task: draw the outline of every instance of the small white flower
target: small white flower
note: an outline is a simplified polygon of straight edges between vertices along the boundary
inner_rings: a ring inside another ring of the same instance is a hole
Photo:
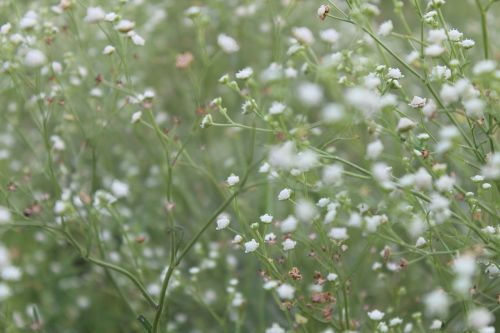
[[[463,33],[462,33],[456,29],[451,29],[448,31],[448,35],[451,41],[457,42],[461,40],[463,36]]]
[[[112,194],[118,198],[126,197],[129,193],[129,185],[123,182],[118,180],[114,180],[111,185],[111,190]]]
[[[429,328],[429,329],[434,330],[439,330],[441,329],[443,324],[442,321],[438,320],[433,320]]]
[[[337,274],[333,273],[329,273],[326,278],[327,280],[332,282],[337,280],[338,276]]]
[[[86,17],[85,15],[84,21],[90,23],[95,23],[104,20],[106,15],[105,11],[102,8],[98,7],[88,7],[87,10]]]
[[[278,195],[278,200],[282,201],[284,200],[288,200],[290,197],[292,193],[292,190],[288,188],[284,188],[286,189],[281,190]]]
[[[247,67],[237,72],[235,76],[236,76],[237,79],[246,80],[250,78],[253,74],[254,73],[252,68],[251,67]]]
[[[127,34],[131,39],[134,44],[140,46],[144,46],[145,44],[145,40],[138,34],[134,31],[129,31]]]
[[[294,287],[290,285],[285,283],[285,284],[280,285],[276,290],[278,294],[279,297],[284,300],[292,300],[294,297],[295,292],[295,288]]]
[[[5,207],[0,206],[0,224],[2,224],[7,223],[11,221],[11,214],[9,210]]]
[[[298,220],[292,215],[289,215],[286,219],[281,222],[280,228],[283,233],[287,233],[292,232],[296,230],[298,224]]]
[[[282,328],[279,324],[275,323],[273,323],[273,325],[265,330],[265,333],[285,333],[285,329]]]
[[[387,73],[387,77],[390,79],[398,80],[404,77],[401,72],[400,69],[396,68],[389,68]]]
[[[140,121],[142,117],[142,112],[140,111],[138,111],[133,113],[131,119],[131,123],[136,123]]]
[[[115,29],[120,32],[124,33],[128,33],[129,31],[133,30],[135,26],[135,22],[123,19],[124,20],[119,21],[115,26]]]
[[[260,220],[262,223],[266,223],[268,224],[272,222],[273,218],[273,216],[269,214],[265,213],[267,214],[265,214],[261,216],[260,215]]]
[[[309,45],[313,44],[315,40],[314,36],[310,29],[306,27],[296,27],[292,29],[292,32],[294,36],[299,42],[304,44]]]
[[[378,321],[382,320],[385,314],[382,312],[376,309],[375,310],[368,312],[368,316],[371,320]]]
[[[428,99],[417,96],[414,96],[412,100],[409,105],[410,106],[413,108],[423,108],[425,105]]]
[[[378,158],[383,151],[384,147],[382,142],[379,140],[375,140],[377,141],[372,142],[367,145],[367,150],[366,155],[368,159],[374,160]]]
[[[329,233],[328,236],[335,240],[345,240],[349,238],[349,237],[347,233],[347,228],[343,227],[338,227],[340,228],[332,228]]]
[[[228,216],[224,214],[224,215],[219,216],[216,221],[217,227],[216,225],[216,230],[222,230],[226,228],[230,224],[230,220]]]
[[[398,132],[406,132],[416,127],[417,124],[409,118],[404,117],[399,120],[397,127]]]
[[[326,29],[319,32],[320,38],[322,40],[330,44],[335,44],[340,38],[340,34],[335,29],[331,28],[327,29]]]
[[[380,26],[378,32],[379,35],[383,36],[387,36],[392,32],[393,28],[393,24],[391,20],[390,20],[383,22]]]
[[[0,27],[0,34],[5,35],[6,35],[11,31],[12,25],[10,23],[6,23],[1,26]]]
[[[471,39],[466,39],[458,43],[465,49],[469,49],[475,46],[475,41],[474,41]]]
[[[423,237],[419,237],[416,242],[415,246],[417,247],[421,247],[424,246],[427,242]]]
[[[493,72],[496,68],[496,62],[493,60],[482,60],[475,64],[473,68],[473,74],[476,75],[480,75]]]
[[[297,242],[292,240],[292,239],[287,238],[282,244],[283,248],[284,251],[288,251],[294,249],[297,243]]]
[[[233,173],[227,178],[227,180],[226,181],[229,186],[233,186],[239,183],[240,179],[239,176],[238,176]]]
[[[241,49],[235,39],[225,34],[219,34],[217,40],[217,42],[219,46],[225,53],[229,54],[237,52]]]
[[[445,51],[444,47],[438,44],[432,44],[424,48],[424,54],[429,57],[437,57],[444,53]]]
[[[249,241],[244,243],[245,251],[245,253],[249,253],[253,252],[257,250],[259,246],[259,243],[254,239],[253,239]]]
[[[286,105],[282,103],[278,102],[273,102],[271,106],[268,111],[270,113],[268,114],[274,115],[281,114],[285,111],[286,107]]]
[[[469,327],[470,327],[477,330],[487,327],[487,326],[495,321],[495,317],[488,309],[484,308],[477,308],[472,310],[471,310],[468,315],[467,320]]]
[[[45,54],[39,50],[33,49],[29,49],[31,50],[28,50],[24,58],[24,64],[29,67],[36,68],[34,67],[39,67],[45,64],[47,59],[46,58]]]

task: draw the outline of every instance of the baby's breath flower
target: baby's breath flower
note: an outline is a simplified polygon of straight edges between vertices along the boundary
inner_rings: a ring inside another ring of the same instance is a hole
[[[133,30],[135,26],[135,22],[129,21],[131,20],[122,19],[115,25],[115,29],[120,32],[123,33],[127,33]]]
[[[267,214],[265,214],[261,216],[260,217],[260,221],[263,223],[269,224],[270,223],[273,221],[273,216],[269,214],[265,213]]]
[[[87,10],[86,17],[85,15],[84,21],[90,23],[96,23],[105,19],[106,14],[104,10],[100,7],[88,7]]]
[[[226,181],[229,186],[233,186],[239,183],[240,179],[239,176],[238,176],[233,173],[227,178],[227,180]]]
[[[297,243],[297,242],[292,240],[292,239],[287,238],[282,244],[283,248],[284,251],[288,251],[294,249]]]
[[[252,68],[251,67],[247,67],[237,72],[235,76],[236,76],[237,79],[246,80],[250,78],[253,74],[254,73]]]
[[[294,27],[292,30],[293,35],[299,42],[303,44],[310,45],[314,43],[315,39],[313,34],[309,28],[305,27]]]
[[[381,36],[387,36],[392,32],[393,28],[393,24],[391,20],[387,20],[381,24],[379,28],[378,33]]]
[[[26,52],[26,54],[24,58],[24,64],[28,67],[39,67],[45,64],[47,60],[45,54],[39,50],[35,49],[31,49]]]
[[[225,53],[229,54],[237,52],[241,49],[235,39],[225,34],[220,34],[219,36],[218,34],[217,42],[219,46]]]
[[[258,249],[259,245],[259,243],[254,239],[253,239],[249,241],[245,243],[244,242],[245,253],[249,253],[254,252]]]
[[[369,312],[368,311],[368,316],[371,320],[378,321],[382,320],[385,315],[384,313],[376,309]]]
[[[292,190],[288,188],[284,188],[286,189],[281,190],[278,195],[278,200],[282,201],[284,200],[288,200],[290,197],[292,193]]]
[[[475,46],[475,41],[471,39],[465,39],[458,43],[465,49],[469,49]]]

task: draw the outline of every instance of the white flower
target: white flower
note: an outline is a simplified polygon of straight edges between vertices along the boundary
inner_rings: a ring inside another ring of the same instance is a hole
[[[111,185],[111,191],[115,197],[116,196],[118,198],[126,197],[129,193],[129,185],[125,183],[118,180],[114,180]]]
[[[424,53],[425,55],[431,57],[437,57],[444,53],[445,50],[441,45],[437,44],[432,44],[426,47],[425,46]]]
[[[290,197],[292,193],[292,190],[288,188],[284,188],[286,189],[281,190],[278,195],[278,200],[282,201],[284,200],[288,200]]]
[[[484,308],[478,308],[471,310],[468,315],[467,320],[469,327],[473,328],[478,330],[484,328],[495,321],[495,317],[488,309]]]
[[[216,230],[222,230],[229,226],[230,222],[229,216],[228,216],[224,214],[220,216],[219,216],[216,221],[217,227],[216,225]]]
[[[340,34],[335,29],[331,28],[327,29],[326,29],[319,32],[320,38],[322,40],[330,44],[335,44],[340,38]]]
[[[326,16],[329,12],[330,11],[330,7],[327,5],[322,5],[318,8],[317,12],[317,16],[322,20],[324,20]]]
[[[387,73],[387,77],[390,79],[392,79],[396,80],[400,79],[404,77],[401,72],[400,69],[396,68],[389,68]]]
[[[406,132],[416,127],[417,124],[409,118],[404,117],[400,119],[397,126],[397,130],[400,132]]]
[[[286,107],[286,105],[282,103],[278,102],[273,102],[271,106],[268,111],[270,113],[268,114],[274,115],[281,114],[285,111]]]
[[[265,214],[261,216],[260,215],[260,220],[263,224],[264,223],[268,224],[272,222],[273,218],[273,216],[269,214],[265,213],[267,214]]]
[[[18,267],[9,265],[2,268],[1,273],[1,278],[6,281],[17,281],[21,279],[22,273],[21,271]]]
[[[287,238],[282,244],[283,248],[284,251],[288,251],[294,249],[297,243],[297,242],[292,240],[292,239]]]
[[[271,242],[276,240],[276,236],[273,232],[269,233],[264,236],[264,240],[267,242]]]
[[[322,179],[324,183],[328,185],[333,185],[331,184],[338,186],[342,184],[342,177],[344,170],[343,166],[340,164],[333,164],[331,165],[325,166],[323,169],[322,175]]]
[[[343,227],[338,227],[340,228],[332,228],[329,233],[328,235],[333,239],[338,240],[345,240],[349,238],[348,234],[347,233],[347,228]]]
[[[233,173],[227,178],[227,180],[226,181],[229,186],[233,186],[239,183],[240,179],[239,176],[238,176]]]
[[[138,111],[133,113],[131,119],[131,123],[135,123],[139,122],[142,116],[142,112],[140,111]]]
[[[376,309],[368,313],[368,316],[371,320],[378,321],[382,320],[385,314],[382,312]]]
[[[322,87],[317,84],[308,82],[304,82],[299,85],[297,89],[297,98],[305,105],[311,107],[318,106],[322,102],[323,98],[323,91]]]
[[[305,27],[295,27],[292,29],[292,33],[297,40],[301,43],[308,45],[314,43],[315,39],[313,34],[309,28]]]
[[[474,119],[478,119],[482,118],[483,114],[483,111],[486,105],[486,103],[480,99],[474,98],[463,102],[464,107],[467,115],[470,118]]]
[[[134,31],[130,31],[126,34],[132,39],[132,42],[136,45],[140,46],[144,46],[145,44],[145,40],[138,34]]]
[[[112,12],[106,14],[104,20],[108,22],[113,22],[118,19],[118,15],[116,13]]]
[[[247,67],[237,72],[235,76],[236,76],[237,79],[245,80],[250,78],[253,74],[254,73],[252,68],[251,67]]]
[[[47,59],[43,52],[39,50],[33,49],[29,49],[31,50],[28,50],[24,58],[24,64],[29,67],[39,67],[45,64]]]
[[[462,33],[456,29],[451,29],[448,31],[448,35],[451,41],[457,42],[461,40],[463,36],[463,33]]]
[[[283,233],[287,233],[292,232],[296,230],[298,224],[298,220],[292,215],[289,215],[286,219],[281,222],[280,228]]]
[[[219,46],[225,53],[229,54],[237,52],[241,49],[235,39],[225,34],[219,34],[217,40],[217,42]]]
[[[475,257],[469,254],[465,254],[455,259],[452,266],[453,270],[457,275],[467,277],[472,277],[474,274],[476,270],[476,266]]]
[[[127,33],[134,29],[135,25],[135,22],[123,19],[124,20],[120,20],[115,26],[115,29],[120,32],[125,33]]]
[[[8,285],[4,283],[0,283],[0,301],[4,301],[10,297],[12,293],[11,294],[11,290]]]
[[[451,76],[451,70],[446,66],[436,65],[438,66],[434,66],[431,71],[431,76],[433,79],[434,80],[446,80],[450,78]]]
[[[455,180],[454,178],[447,175],[442,175],[437,181],[436,179],[435,185],[438,190],[442,192],[448,192],[452,190],[455,184]]]
[[[259,243],[254,239],[250,240],[252,241],[246,242],[244,243],[245,251],[245,253],[249,253],[253,252],[257,250],[259,246]]]
[[[464,48],[467,49],[469,49],[475,46],[475,41],[474,41],[471,39],[466,39],[458,43]]]
[[[327,280],[333,282],[331,281],[336,281],[338,277],[338,275],[334,273],[329,273],[326,278]]]
[[[433,29],[429,31],[429,32],[427,40],[431,43],[436,44],[440,44],[445,40],[447,39],[446,33],[444,29]]]
[[[279,324],[275,323],[273,323],[273,325],[265,330],[265,333],[285,333],[285,331]]]
[[[375,140],[377,141],[372,142],[367,145],[367,150],[366,155],[368,159],[374,160],[378,158],[383,151],[384,147],[382,142],[379,140]]]
[[[0,224],[2,224],[7,223],[11,221],[11,214],[9,210],[5,207],[0,206]]]
[[[429,328],[429,329],[434,330],[439,330],[441,329],[443,324],[442,321],[438,320],[433,320],[430,327]]]
[[[440,95],[446,105],[450,104],[459,100],[459,91],[454,87],[450,85],[446,84],[444,84],[440,92]]]
[[[441,289],[437,289],[427,294],[423,298],[423,302],[425,306],[426,313],[430,316],[440,317],[443,318],[447,316],[449,308],[451,301],[450,297]]]
[[[11,31],[12,25],[10,23],[6,23],[0,26],[0,34],[5,35],[6,35]]]
[[[84,21],[90,23],[95,23],[104,20],[106,15],[105,11],[102,8],[98,7],[88,7],[87,10],[86,17],[85,15]]]
[[[412,100],[409,105],[410,106],[413,108],[423,108],[425,105],[428,99],[417,96],[414,96]]]
[[[476,75],[480,75],[493,72],[496,68],[496,62],[493,60],[482,60],[475,64],[473,68],[473,74]]]
[[[28,11],[21,19],[19,23],[20,28],[24,30],[27,30],[33,28],[37,24],[38,20],[38,15],[33,11]]]
[[[284,300],[292,300],[294,297],[295,292],[295,288],[294,287],[290,285],[285,283],[285,284],[280,285],[276,290],[278,294],[279,297]]]
[[[383,22],[380,26],[378,32],[379,35],[383,36],[387,36],[392,32],[393,28],[393,24],[391,20],[390,20]]]
[[[417,247],[421,247],[425,245],[428,242],[424,239],[426,238],[420,237],[419,237],[416,242],[415,246]]]
[[[295,208],[296,215],[301,221],[308,222],[312,220],[315,217],[316,213],[316,208],[314,204],[309,201],[305,199],[299,199]]]

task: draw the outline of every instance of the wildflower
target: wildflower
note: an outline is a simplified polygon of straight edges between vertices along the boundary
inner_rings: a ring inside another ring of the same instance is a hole
[[[10,23],[6,23],[0,26],[0,34],[5,35],[6,35],[11,31],[12,25]]]
[[[404,77],[401,72],[400,69],[396,68],[389,68],[387,72],[387,77],[390,79],[398,80]]]
[[[322,4],[318,9],[317,12],[318,17],[322,20],[324,20],[329,12],[330,12],[330,7],[327,5]]]
[[[416,127],[416,123],[410,119],[405,117],[404,117],[399,120],[397,127],[398,132],[406,132]]]
[[[295,288],[294,287],[290,285],[285,283],[285,284],[280,285],[276,290],[278,294],[279,297],[284,300],[292,300],[294,297],[295,292]]]
[[[367,145],[367,150],[366,155],[368,159],[374,160],[378,158],[383,151],[384,147],[382,142],[379,140],[375,140],[377,141],[372,142]]]
[[[322,102],[323,98],[323,89],[318,84],[307,82],[300,84],[297,89],[297,96],[300,101],[305,105],[310,107],[317,106]]]
[[[28,11],[24,15],[19,22],[19,27],[23,30],[28,30],[34,28],[38,22],[38,16],[36,12],[32,11]]]
[[[188,68],[194,59],[193,54],[189,52],[185,52],[185,53],[178,54],[176,58],[176,68],[180,69],[184,69]]]
[[[233,244],[238,244],[242,242],[243,241],[243,237],[240,235],[235,235],[232,241]]]
[[[446,105],[450,104],[459,100],[459,91],[454,87],[450,85],[446,84],[444,84],[440,92],[440,95]]]
[[[421,247],[425,245],[428,242],[424,239],[426,238],[420,237],[419,237],[416,242],[415,246],[417,247]]]
[[[427,100],[428,99],[417,96],[414,96],[412,100],[409,105],[410,106],[413,108],[423,108],[426,104]]]
[[[285,110],[286,109],[286,105],[282,103],[278,102],[273,102],[271,106],[268,111],[270,113],[268,114],[275,115],[282,114]]]
[[[451,71],[447,66],[443,66],[437,65],[438,66],[434,66],[431,71],[431,76],[433,79],[434,80],[448,80],[451,76]]]
[[[451,300],[447,293],[441,289],[437,289],[427,294],[423,298],[423,302],[425,306],[426,311],[429,316],[435,316],[443,318],[447,316],[449,308],[451,304]]]
[[[87,10],[86,17],[85,15],[84,21],[88,23],[95,23],[104,20],[106,15],[105,11],[102,8],[98,7],[88,7]]]
[[[483,111],[486,105],[487,104],[483,101],[477,98],[474,98],[463,102],[464,107],[466,112],[466,115],[470,118],[475,119],[479,119],[483,117]]]
[[[245,253],[249,253],[253,252],[257,250],[259,246],[259,243],[254,239],[253,239],[249,241],[244,243]]]
[[[451,29],[448,31],[448,35],[451,41],[457,42],[461,40],[463,36],[463,33],[462,33],[456,29]]]
[[[145,44],[145,40],[138,34],[134,31],[129,31],[127,34],[127,36],[129,36],[134,44],[140,46],[144,46]]]
[[[437,320],[433,320],[429,328],[429,329],[434,330],[440,330],[442,328],[443,324],[443,322],[439,320],[435,319]]]
[[[347,233],[347,229],[345,228],[332,228],[329,233],[328,236],[335,240],[345,240],[349,238],[348,234]]]
[[[424,48],[424,54],[429,57],[437,57],[443,54],[445,50],[441,45],[437,44],[432,44]]]
[[[337,30],[336,30],[332,28],[328,28],[330,29],[321,30],[319,33],[320,39],[325,42],[334,45],[332,44],[336,44],[340,38],[340,35]]]
[[[278,200],[282,201],[284,200],[288,200],[290,198],[292,191],[292,190],[288,188],[284,188],[286,189],[281,190],[278,195]]]
[[[343,166],[340,164],[334,164],[326,166],[323,169],[322,175],[322,179],[325,184],[332,185],[332,184],[338,186],[342,184],[342,177],[344,170]]]
[[[300,219],[298,220],[306,221],[310,221],[315,217],[316,213],[316,207],[309,201],[305,199],[299,199],[297,202],[295,209],[296,216]]]
[[[286,219],[281,222],[280,227],[280,228],[283,233],[287,233],[292,232],[296,230],[298,224],[298,220],[292,215],[289,215]]]
[[[240,179],[239,176],[238,176],[233,173],[227,178],[227,180],[226,181],[229,186],[233,186],[239,183]]]
[[[465,49],[469,49],[475,46],[475,41],[474,41],[471,39],[466,39],[458,43]]]
[[[499,179],[500,177],[500,153],[495,153],[491,155],[491,156],[488,160],[485,166],[482,167],[481,172],[482,176],[487,179]]]
[[[4,224],[7,223],[11,221],[11,214],[9,210],[7,208],[0,206],[0,224]]]
[[[254,73],[252,68],[251,67],[247,67],[237,72],[235,76],[236,76],[237,79],[246,80],[250,78],[253,74]]]
[[[309,28],[305,27],[296,27],[292,29],[292,32],[295,38],[301,43],[306,45],[310,45],[314,43],[315,39],[313,34]]]
[[[328,281],[332,282],[337,280],[338,276],[337,274],[333,273],[329,273],[326,278]]]
[[[111,45],[107,45],[102,52],[102,54],[109,55],[115,52],[116,51],[115,47]]]
[[[379,28],[378,33],[381,36],[387,36],[392,32],[393,28],[393,24],[391,20],[389,20],[382,23]]]
[[[496,68],[496,62],[493,60],[482,60],[475,64],[473,68],[473,74],[476,75],[480,75],[489,73],[493,72]]]
[[[0,282],[0,301],[4,301],[9,298],[12,294],[10,287],[7,284],[3,283]]]
[[[429,32],[427,40],[431,43],[434,44],[440,44],[445,40],[447,39],[446,33],[444,29],[433,29],[429,31]]]
[[[217,227],[216,225],[216,230],[222,230],[229,226],[230,222],[229,216],[228,216],[224,214],[220,216],[219,216],[216,221]]]
[[[285,333],[285,329],[282,328],[279,324],[275,323],[273,323],[271,327],[266,329],[265,332],[266,333]]]
[[[268,224],[272,222],[273,218],[273,216],[269,214],[265,213],[267,214],[265,214],[261,216],[260,215],[260,220],[263,224],[264,223]]]
[[[122,33],[127,33],[133,30],[135,26],[135,22],[130,21],[125,19],[123,19],[116,24],[115,27],[116,30]]]
[[[129,193],[129,185],[125,183],[118,180],[114,180],[111,185],[111,192],[118,198],[126,197]]]
[[[217,42],[219,46],[225,53],[229,54],[233,53],[238,52],[240,48],[238,44],[235,39],[225,34],[219,34],[217,40]]]
[[[384,313],[376,309],[375,310],[368,312],[368,316],[371,320],[378,321],[382,320],[385,315]]]
[[[46,62],[46,56],[39,50],[33,49],[29,49],[31,50],[28,50],[24,58],[24,64],[28,67],[33,67],[31,68],[39,67],[45,64]]]
[[[131,119],[131,123],[136,123],[140,121],[142,117],[142,112],[140,111],[138,111],[133,113]]]
[[[477,308],[470,311],[467,317],[467,322],[470,328],[472,328],[478,330],[482,329],[486,327],[490,324],[494,322],[495,318],[494,316],[488,309],[484,308]]]
[[[284,251],[288,251],[294,249],[297,243],[297,242],[292,240],[292,239],[287,238],[282,244],[283,248]]]

